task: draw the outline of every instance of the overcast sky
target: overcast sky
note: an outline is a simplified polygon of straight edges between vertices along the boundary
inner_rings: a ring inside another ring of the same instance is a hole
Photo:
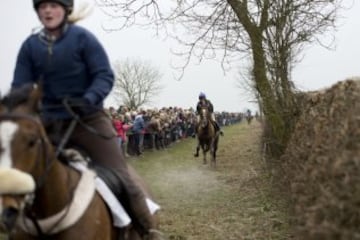
[[[165,87],[162,92],[154,101],[153,107],[172,106],[177,106],[185,108],[192,107],[196,104],[198,93],[203,90],[213,103],[216,111],[243,111],[247,108],[255,109],[255,107],[237,86],[237,75],[235,70],[224,75],[219,63],[211,60],[205,61],[199,65],[193,64],[187,68],[182,80],[178,81],[173,78],[174,71],[171,67],[171,63],[177,60],[175,56],[171,54],[170,50],[174,43],[169,40],[164,40],[156,37],[153,32],[136,28],[108,33],[103,30],[101,26],[106,20],[106,15],[96,9],[93,14],[79,24],[85,27],[95,34],[104,46],[112,62],[128,58],[133,59],[140,59],[148,61],[163,74],[162,83]],[[360,55],[360,0],[347,0],[346,2],[354,2],[353,7],[349,10],[343,13],[344,18],[340,21],[341,25],[336,35],[336,48],[333,52],[320,47],[308,48],[302,61],[294,70],[292,77],[297,87],[303,90],[314,90],[330,86],[336,82],[352,76],[360,76],[360,65],[358,60]],[[25,38],[31,33],[31,29],[40,26],[39,22],[33,9],[31,0],[13,0],[11,1],[0,1],[0,12],[1,16],[0,27],[2,34],[0,48],[0,68],[1,76],[0,87],[2,93],[8,91],[12,77],[18,51]],[[110,97],[106,102],[108,106],[113,104]]]

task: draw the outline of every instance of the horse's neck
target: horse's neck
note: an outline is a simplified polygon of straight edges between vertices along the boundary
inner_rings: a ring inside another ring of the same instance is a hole
[[[33,210],[38,218],[44,218],[55,214],[61,211],[72,199],[73,190],[75,189],[80,177],[80,174],[76,172],[76,171],[65,166],[58,160],[54,160],[54,164],[50,169],[44,182],[44,185],[36,192]]]
[[[206,126],[209,124],[210,120],[210,119],[207,115],[203,115],[200,119],[200,122],[206,122]]]
[[[212,134],[213,131],[215,131],[215,129],[212,121],[210,117],[203,116],[200,120],[200,122],[198,124],[198,132],[200,132],[204,134]],[[202,126],[201,122],[204,121],[207,123],[203,125]]]

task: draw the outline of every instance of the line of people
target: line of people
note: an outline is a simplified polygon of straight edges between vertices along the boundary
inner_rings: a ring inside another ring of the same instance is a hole
[[[146,149],[152,150],[157,149],[163,149],[180,140],[194,135],[195,131],[195,124],[197,120],[197,114],[193,108],[185,109],[174,107],[164,107],[160,109],[146,109],[130,110],[126,107],[122,106],[117,109],[111,106],[108,110],[109,115],[112,119],[113,123],[118,135],[118,141],[126,157],[130,155],[135,156],[140,156],[144,151]],[[236,123],[240,121],[244,118],[244,113],[214,112],[214,118],[219,125],[219,127]]]

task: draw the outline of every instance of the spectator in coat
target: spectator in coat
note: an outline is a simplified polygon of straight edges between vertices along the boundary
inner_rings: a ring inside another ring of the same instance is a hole
[[[144,134],[145,132],[145,124],[142,113],[136,113],[135,116],[132,129],[134,135],[135,145],[135,154],[137,155],[141,155],[143,150],[142,146]]]

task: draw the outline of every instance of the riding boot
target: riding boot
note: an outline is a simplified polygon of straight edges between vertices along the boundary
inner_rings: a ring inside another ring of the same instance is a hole
[[[223,135],[223,133],[221,129],[220,128],[220,127],[216,121],[214,121],[214,124],[216,132],[219,132],[222,137]]]
[[[135,229],[139,234],[143,238],[148,237],[150,233],[150,230],[154,228],[153,224],[153,220],[150,212],[146,202],[146,197],[137,185],[133,181],[128,173],[122,172],[120,178],[123,191],[118,198],[118,199],[124,207],[131,219],[133,225]]]

